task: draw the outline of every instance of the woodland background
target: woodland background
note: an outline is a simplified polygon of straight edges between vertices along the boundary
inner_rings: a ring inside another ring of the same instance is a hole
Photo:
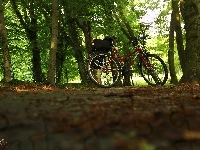
[[[119,149],[142,150],[199,150],[200,142],[199,116],[200,112],[200,88],[199,84],[200,80],[200,26],[199,0],[99,0],[0,0],[0,58],[1,62],[0,73],[0,81],[26,84],[4,84],[0,84],[0,149],[41,149],[69,149],[84,150],[104,149],[115,150]],[[61,87],[42,84],[47,83],[59,85],[71,82],[80,82],[84,84],[88,82],[86,66],[88,53],[91,46],[91,38],[102,38],[108,34],[117,37],[115,42],[122,55],[128,53],[132,48],[130,41],[140,33],[138,24],[143,21],[152,22],[152,27],[148,30],[151,37],[147,42],[149,52],[158,54],[167,64],[170,72],[168,83],[188,82],[196,84],[184,84],[159,87],[143,86],[123,87],[104,89],[106,88],[82,87],[76,88],[68,86]]]
[[[78,0],[74,1],[68,0],[45,0],[41,1],[33,0],[0,0],[0,17],[1,45],[0,58],[2,64],[0,70],[0,80],[8,82],[12,80],[16,81],[35,82],[47,82],[53,84],[62,84],[70,82],[79,82],[86,83],[88,82],[86,66],[87,60],[87,55],[91,47],[90,41],[95,38],[102,38],[107,35],[118,37],[115,42],[122,55],[128,53],[132,48],[130,41],[132,39],[140,33],[139,28],[139,23],[144,22],[151,22],[152,24],[149,33],[151,37],[147,42],[148,52],[159,54],[169,67],[170,75],[169,83],[186,82],[194,83],[199,82],[200,75],[199,60],[199,24],[200,17],[199,12],[199,8],[197,0],[125,0],[118,0]]]

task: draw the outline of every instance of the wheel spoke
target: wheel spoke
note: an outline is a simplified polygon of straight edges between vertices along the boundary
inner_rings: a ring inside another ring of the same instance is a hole
[[[149,85],[154,85],[152,86],[159,85],[164,85],[166,83],[168,76],[168,72],[167,67],[163,60],[158,56],[153,54],[149,54],[145,57],[148,57],[144,60],[147,62],[141,62],[141,64],[139,68],[141,74],[144,79]]]

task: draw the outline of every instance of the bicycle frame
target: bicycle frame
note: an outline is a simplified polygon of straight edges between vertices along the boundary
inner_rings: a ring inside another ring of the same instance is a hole
[[[120,63],[121,64],[127,60],[131,56],[135,54],[134,58],[133,59],[129,64],[129,66],[132,66],[137,58],[139,57],[139,58],[147,69],[150,71],[151,70],[147,64],[146,65],[146,61],[143,56],[145,55],[145,54],[139,45],[134,49],[134,50],[122,57],[121,57],[119,53],[115,47],[113,48],[112,55],[113,57],[118,59]]]
[[[122,57],[121,57],[119,53],[115,47],[114,48],[112,55],[119,60],[120,63],[124,62],[133,55],[136,54],[134,58],[130,63],[129,65],[133,65],[135,61],[139,54],[143,54],[143,53],[139,46],[134,49],[134,50]]]

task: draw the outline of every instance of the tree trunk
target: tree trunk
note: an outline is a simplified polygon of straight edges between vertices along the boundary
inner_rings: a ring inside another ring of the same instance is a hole
[[[178,82],[175,69],[174,62],[174,39],[175,23],[175,19],[176,19],[174,10],[173,6],[175,5],[173,5],[174,1],[172,0],[172,7],[173,11],[172,11],[170,24],[169,39],[169,45],[168,58],[169,68],[171,79],[171,81],[169,81],[173,84],[176,84]]]
[[[9,82],[11,79],[10,61],[10,56],[9,52],[8,47],[7,35],[6,30],[4,17],[3,8],[2,0],[0,0],[0,33],[2,37],[3,54],[4,60],[4,80],[7,82]]]
[[[85,22],[80,21],[77,17],[77,19],[75,19],[76,23],[83,32],[85,39],[85,44],[87,52],[87,55],[91,53],[92,46],[92,42],[93,38],[92,37],[91,26],[91,22],[89,21],[83,21]],[[87,74],[83,75],[87,78],[83,80],[86,80],[85,83],[88,82],[86,83],[90,85],[93,84],[91,80],[88,78],[86,77],[88,77],[87,72],[87,70],[85,70],[85,73]],[[87,68],[87,66],[84,67]],[[86,65],[88,64],[83,64]]]
[[[27,34],[28,38],[30,41],[31,48],[32,54],[33,55],[32,58],[32,62],[33,66],[32,69],[33,73],[33,77],[34,81],[39,82],[43,82],[44,80],[43,74],[42,72],[41,65],[40,48],[38,47],[37,34],[36,29],[34,29],[38,27],[34,27],[32,26],[36,26],[37,22],[36,24],[37,21],[33,19],[34,20],[30,22],[34,22],[31,26],[33,27],[29,27],[33,29],[28,29]]]
[[[58,42],[59,40],[58,45],[56,56],[56,83],[60,83],[61,82],[61,78],[63,74],[62,75],[63,70],[63,66],[65,61],[65,59],[67,55],[67,47],[64,43],[63,39],[65,39],[64,36],[60,36],[59,35]],[[60,32],[61,35],[63,34],[61,30],[61,34]]]
[[[124,33],[127,38],[131,41],[135,39],[134,31],[132,30],[131,26],[127,20],[123,12],[118,13],[120,14],[119,17],[121,18],[115,18],[119,21],[117,22],[121,22],[120,19],[121,21],[122,19],[122,23],[120,24],[122,32]]]
[[[77,29],[76,24],[74,20],[75,19],[71,19],[68,24],[69,26],[69,31],[72,38],[72,46],[74,49],[75,57],[77,61],[78,65],[79,72],[82,83],[85,83],[83,84],[87,83],[87,73],[85,69],[85,65],[84,60],[83,53],[80,41],[78,37],[79,35]]]
[[[124,62],[124,65],[122,69],[123,81],[123,86],[131,86],[132,85],[131,82],[130,78],[132,75],[132,71],[129,65],[130,61],[128,60]]]
[[[199,24],[200,18],[200,9],[199,0],[188,0],[184,2],[185,13],[185,21],[186,39],[186,48],[185,52],[186,60],[186,70],[184,73],[185,77],[185,82],[195,83],[199,83],[200,81],[200,39],[200,28]]]
[[[23,17],[18,8],[15,0],[11,0],[11,3],[14,10],[21,24],[25,30],[27,36],[30,42],[31,49],[32,53],[32,61],[33,67],[32,69],[33,73],[33,77],[34,81],[38,82],[42,82],[44,79],[43,73],[42,72],[41,65],[40,48],[38,47],[37,34],[37,21],[36,17],[34,13],[34,0],[31,0],[30,3],[29,11],[30,15],[30,20],[28,20],[28,18],[23,19]]]
[[[61,82],[61,78],[66,76],[65,73],[65,71],[63,71],[63,67],[67,54],[67,50],[68,46],[71,41],[71,40],[67,34],[65,28],[65,24],[66,24],[63,19],[64,18],[59,18],[58,27],[59,32],[58,37],[57,49],[56,54],[56,84],[59,84]],[[43,14],[46,19],[46,24],[50,25],[51,24],[50,20],[50,16],[49,15],[51,12],[51,7],[46,3],[39,3],[41,4],[40,9],[41,10]]]
[[[119,23],[121,19],[122,21],[121,25],[120,23],[121,29],[122,31],[125,36],[131,41],[133,41],[135,38],[134,32],[131,27],[131,26],[127,20],[123,12],[118,13],[120,14],[120,18],[117,18],[117,19]],[[125,70],[129,70],[128,71],[122,74],[124,78],[124,84],[122,85],[127,86],[133,85],[132,84],[130,80],[131,74],[131,72],[130,74],[131,69],[129,65],[130,64],[125,63],[122,65],[124,65],[123,67],[127,69]],[[130,60],[126,61],[129,62],[129,61]]]
[[[85,39],[85,43],[87,51],[87,53],[90,53],[91,49],[91,45],[92,47],[91,43],[92,39],[91,26],[91,22],[90,21],[86,21],[82,22],[78,19],[75,20],[76,22],[79,27],[83,31]]]
[[[47,82],[53,85],[55,85],[56,66],[56,57],[57,45],[58,29],[58,0],[52,0],[52,30],[51,45],[49,58],[48,67],[48,73]]]
[[[175,24],[176,40],[178,53],[180,64],[183,74],[185,74],[185,65],[186,61],[185,60],[185,53],[183,41],[183,37],[181,25],[180,19],[180,15],[179,6],[178,7],[179,0],[172,0],[172,6],[174,13],[175,17],[174,15],[175,19]],[[182,10],[181,6],[181,2],[180,5],[180,10]]]

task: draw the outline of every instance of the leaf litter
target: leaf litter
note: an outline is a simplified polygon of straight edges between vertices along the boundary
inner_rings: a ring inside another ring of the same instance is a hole
[[[159,87],[133,87],[102,89],[104,88],[83,88],[79,89],[73,88],[68,88],[60,89],[55,87],[35,86],[24,85],[13,87],[0,87],[0,138],[5,140],[10,143],[10,147],[15,147],[12,142],[16,140],[22,141],[21,148],[28,146],[32,147],[34,142],[37,148],[44,149],[48,146],[57,147],[61,149],[85,149],[92,150],[97,148],[108,150],[120,149],[141,150],[147,150],[163,148],[168,149],[175,149],[188,150],[191,146],[195,149],[200,146],[200,142],[198,142],[200,138],[200,130],[199,126],[200,122],[199,116],[200,112],[200,105],[199,96],[200,90],[199,86],[186,84],[172,87],[169,86]],[[48,138],[45,139],[45,136],[48,129]]]

